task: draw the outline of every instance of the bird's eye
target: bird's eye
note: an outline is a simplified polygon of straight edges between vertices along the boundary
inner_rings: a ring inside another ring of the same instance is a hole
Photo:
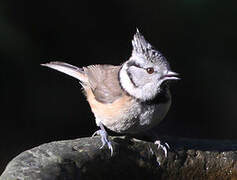
[[[152,74],[154,72],[154,68],[151,67],[146,69],[147,73]]]

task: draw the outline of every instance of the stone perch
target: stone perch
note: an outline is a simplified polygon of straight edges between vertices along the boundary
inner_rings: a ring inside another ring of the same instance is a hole
[[[177,138],[165,138],[172,148],[168,153],[168,157],[165,159],[163,150],[157,150],[156,145],[150,142],[142,141],[135,139],[129,139],[122,136],[117,137],[109,137],[112,141],[114,149],[114,153],[112,157],[108,148],[99,149],[101,145],[100,137],[84,138],[47,143],[21,153],[11,161],[9,163],[0,178],[0,180],[61,180],[114,179],[123,179],[127,178],[138,179],[180,179],[185,180],[198,179],[211,179],[216,180],[221,179],[227,179],[232,180],[237,179],[237,141],[220,141]]]

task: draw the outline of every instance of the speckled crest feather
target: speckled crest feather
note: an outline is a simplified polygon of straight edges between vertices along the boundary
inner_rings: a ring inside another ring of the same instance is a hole
[[[133,50],[133,55],[141,55],[145,56],[147,60],[152,61],[157,60],[164,61],[166,64],[166,60],[159,51],[155,50],[150,43],[145,40],[144,36],[140,33],[138,29],[137,30],[137,31],[135,35],[134,34],[134,39],[132,40]]]

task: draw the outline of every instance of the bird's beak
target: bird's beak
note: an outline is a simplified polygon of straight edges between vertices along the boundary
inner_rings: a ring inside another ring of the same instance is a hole
[[[171,71],[167,71],[160,79],[165,80],[179,80],[180,78],[178,76],[179,74],[175,72]]]

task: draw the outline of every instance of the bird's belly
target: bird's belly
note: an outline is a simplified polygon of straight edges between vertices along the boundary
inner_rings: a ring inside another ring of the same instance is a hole
[[[122,116],[114,121],[110,124],[105,124],[105,126],[114,131],[120,133],[134,134],[142,132],[147,130],[155,126],[161,122],[167,113],[170,106],[170,100],[169,102],[163,104],[147,105],[143,105],[139,104],[139,103],[135,104],[125,111]]]

